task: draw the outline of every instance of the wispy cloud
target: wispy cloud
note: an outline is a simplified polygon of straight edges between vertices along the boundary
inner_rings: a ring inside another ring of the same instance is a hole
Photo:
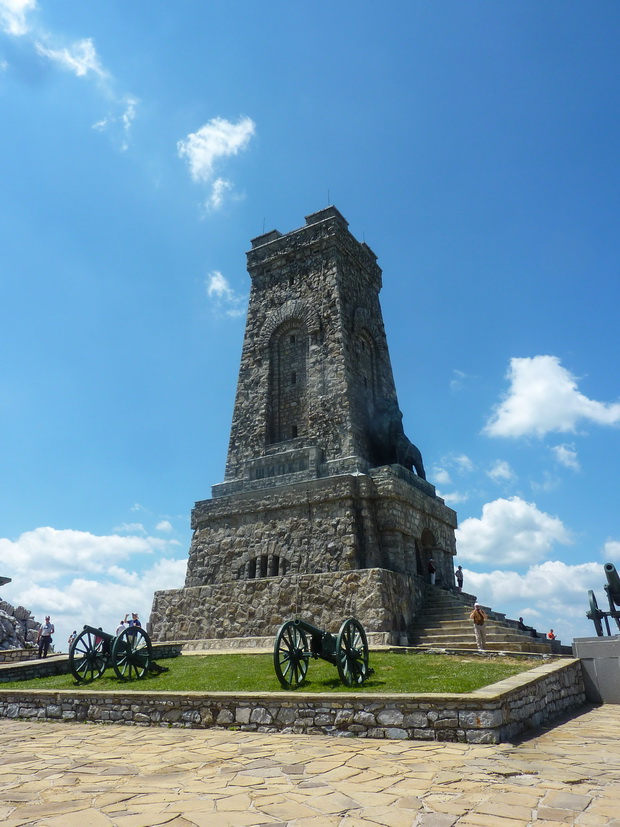
[[[496,407],[483,431],[492,436],[512,437],[531,436],[542,437],[550,432],[575,432],[578,424],[583,421],[604,425],[615,425],[620,423],[620,402],[607,403],[589,399],[578,390],[576,377],[561,365],[557,357],[549,355],[540,355],[530,358],[512,358],[507,376],[510,382],[510,387],[505,397]]]
[[[38,54],[49,59],[64,69],[72,72],[78,77],[84,77],[91,73],[101,79],[109,79],[109,74],[102,66],[91,38],[86,38],[75,43],[70,46],[57,49],[48,48],[39,42],[35,43],[35,47]]]
[[[580,466],[576,449],[574,444],[561,444],[550,448],[557,462],[561,465],[576,471],[580,471]]]
[[[247,296],[237,293],[229,284],[227,280],[220,271],[211,271],[207,277],[206,288],[207,296],[211,300],[213,308],[227,316],[236,317],[242,316],[245,312],[246,306]]]
[[[453,392],[457,392],[461,390],[465,387],[466,381],[475,377],[461,370],[457,369],[453,369],[453,376],[450,382],[450,388]]]
[[[53,32],[43,29],[32,22],[33,14],[37,8],[36,0],[0,0],[0,26],[6,34],[24,38],[37,55],[54,68],[70,72],[77,78],[92,81],[98,93],[105,101],[109,112],[92,126],[99,131],[109,131],[116,140],[121,150],[128,149],[132,124],[136,116],[137,100],[134,96],[118,92],[116,82],[112,74],[104,65],[98,53],[92,38],[86,37],[70,43],[61,33]]]
[[[514,472],[508,462],[498,459],[487,473],[490,478],[496,482],[505,482],[512,481],[515,477]]]
[[[242,117],[235,123],[217,116],[176,144],[179,157],[187,160],[191,177],[195,182],[209,185],[210,191],[205,203],[208,210],[217,210],[223,203],[225,194],[233,189],[232,183],[224,177],[216,176],[216,168],[224,158],[234,156],[246,148],[255,133],[255,123],[248,117]]]

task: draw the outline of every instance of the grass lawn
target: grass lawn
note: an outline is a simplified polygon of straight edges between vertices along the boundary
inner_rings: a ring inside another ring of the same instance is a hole
[[[541,661],[504,658],[463,657],[446,655],[370,652],[370,665],[375,671],[361,687],[351,689],[340,682],[336,668],[321,660],[310,660],[306,681],[297,691],[318,693],[323,692],[382,692],[393,693],[444,692],[468,692],[537,666]],[[160,675],[148,676],[138,681],[122,682],[117,679],[112,668],[108,669],[102,677],[82,687],[100,691],[267,691],[276,692],[283,691],[275,675],[272,656],[267,654],[247,654],[221,655],[212,654],[207,656],[189,655],[158,661],[160,665],[167,667],[169,671]],[[76,689],[76,684],[71,674],[0,685],[7,689]]]

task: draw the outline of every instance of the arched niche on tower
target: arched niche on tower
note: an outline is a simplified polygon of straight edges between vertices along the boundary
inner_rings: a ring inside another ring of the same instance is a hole
[[[308,384],[308,359],[309,337],[304,318],[294,316],[285,320],[273,330],[268,344],[269,358],[269,373],[267,439],[268,444],[278,443],[305,436],[307,432]]]

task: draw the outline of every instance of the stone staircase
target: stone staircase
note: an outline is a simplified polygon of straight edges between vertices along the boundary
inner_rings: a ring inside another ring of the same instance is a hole
[[[473,595],[451,592],[429,585],[427,589],[427,603],[424,612],[418,619],[412,630],[410,641],[413,646],[423,649],[431,648],[467,650],[476,651],[477,647],[472,622],[469,617],[476,599]],[[489,618],[486,623],[486,651],[495,651],[546,654],[570,654],[572,650],[558,641],[550,641],[542,634],[534,638],[530,632],[525,632],[518,629],[517,621],[506,619],[505,615],[482,606]]]

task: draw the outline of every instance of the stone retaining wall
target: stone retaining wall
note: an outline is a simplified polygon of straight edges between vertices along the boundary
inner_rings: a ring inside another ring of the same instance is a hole
[[[36,678],[65,674],[70,672],[68,655],[53,655],[43,659],[37,659],[30,662],[9,663],[0,665],[0,683],[4,683],[28,680]],[[152,647],[153,660],[175,657],[181,654],[182,644],[178,643],[154,643]],[[34,656],[38,656],[37,649]]]
[[[226,692],[208,693],[58,691],[12,690],[0,689],[0,717],[48,720],[79,721],[196,728],[216,727],[234,730],[424,740],[494,743],[509,740],[527,729],[536,727],[586,703],[580,660],[569,659],[547,664],[468,694],[442,694],[428,693],[417,695],[365,694],[241,693]]]
[[[31,649],[16,649],[0,650],[0,663],[15,663],[38,658],[38,650],[36,647]]]

